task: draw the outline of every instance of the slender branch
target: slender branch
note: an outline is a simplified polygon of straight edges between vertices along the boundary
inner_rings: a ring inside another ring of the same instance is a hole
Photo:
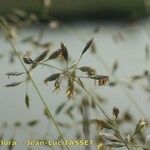
[[[28,72],[28,71],[23,62],[17,51],[17,50],[14,45],[12,41],[9,37],[9,35],[2,23],[0,21],[0,26],[2,29],[8,40],[10,44],[13,49],[12,50],[14,51],[23,67],[25,70],[28,76],[29,76],[32,83],[36,91],[39,96],[41,101],[45,107],[47,113],[49,117],[49,121],[51,121],[52,118],[52,121],[54,124],[60,136],[64,143],[65,143],[65,140],[57,124],[57,123],[51,113],[43,97],[42,96],[42,95],[36,85],[36,84]],[[66,145],[65,145],[67,149],[68,150],[69,150],[69,147]]]
[[[37,64],[49,67],[60,71],[62,71],[64,70],[60,68],[55,66],[51,65],[41,62],[37,62]]]
[[[93,97],[89,92],[84,86],[81,86],[79,82],[75,80],[76,83],[81,87],[82,87],[82,88],[91,98],[96,104],[102,112],[109,122],[111,122],[111,124],[115,131],[121,139],[123,143],[124,143],[128,150],[130,150],[127,143],[126,142],[121,135],[117,127],[116,128],[116,124],[115,126],[114,124],[110,118],[108,116],[103,109],[93,98]],[[78,78],[78,77],[77,76],[77,78]]]

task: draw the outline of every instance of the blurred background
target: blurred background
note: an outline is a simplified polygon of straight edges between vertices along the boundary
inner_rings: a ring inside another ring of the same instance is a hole
[[[149,57],[150,25],[149,14],[150,0],[78,0],[74,1],[70,0],[24,0],[0,0],[0,19],[7,31],[9,36],[22,59],[26,55],[35,58],[41,54],[46,49],[50,49],[50,54],[60,48],[60,43],[63,42],[68,50],[71,65],[78,59],[82,51],[86,44],[90,39],[94,38],[92,45],[81,60],[79,66],[89,66],[95,69],[97,74],[109,76],[110,82],[105,86],[98,86],[94,84],[94,81],[84,78],[82,80],[88,91],[94,96],[96,100],[103,108],[108,116],[113,117],[112,110],[114,106],[120,109],[120,113],[118,119],[118,124],[123,136],[133,132],[139,120],[144,118],[148,123],[150,119],[149,115],[150,95],[150,77],[149,70],[150,64]],[[44,113],[44,107],[32,84],[30,82],[27,84],[23,83],[15,87],[4,87],[9,83],[22,81],[25,79],[25,75],[14,77],[8,77],[7,73],[12,72],[24,72],[23,68],[12,48],[2,29],[0,35],[0,129],[0,135],[1,139],[10,140],[14,139],[18,142],[16,147],[5,146],[1,146],[0,149],[4,150],[35,149],[64,149],[61,147],[52,147],[44,146],[40,147],[34,146],[29,147],[24,143],[27,139],[40,140],[58,140],[59,136],[52,122],[48,121],[47,117]],[[43,83],[44,79],[50,75],[59,71],[45,66],[38,66],[31,74],[48,106],[59,125],[65,139],[90,139],[94,141],[93,146],[70,146],[70,150],[81,149],[90,150],[95,150],[98,144],[103,140],[99,135],[95,125],[87,123],[88,120],[105,118],[100,110],[92,105],[85,104],[86,99],[88,102],[88,96],[86,92],[78,87],[72,99],[67,100],[66,95],[65,83],[59,93],[54,92],[54,84],[51,83],[47,86]],[[141,144],[145,144],[145,137],[150,134],[148,127],[137,140]],[[64,68],[66,64],[60,60],[58,61],[50,61],[49,64],[62,68]],[[30,102],[30,107],[26,106],[26,95],[28,95]],[[84,73],[80,72],[83,77]]]
[[[117,0],[87,0],[81,0],[83,1],[77,0],[73,2],[69,0],[64,0],[61,2],[58,0],[54,0],[48,1],[50,0],[28,0],[25,2],[22,0],[12,0],[14,1],[4,0],[6,1],[1,1],[1,14],[5,14],[9,12],[10,10],[14,8],[23,10],[29,13],[33,12],[37,14],[41,17],[43,18],[44,13],[48,18],[57,17],[57,19],[70,19],[72,20],[76,18],[77,19],[81,19],[79,18],[86,19],[96,19],[105,18],[103,19],[110,18],[120,18],[118,19],[125,18],[138,18],[142,16],[147,16],[149,13],[149,0],[122,0],[124,1]]]

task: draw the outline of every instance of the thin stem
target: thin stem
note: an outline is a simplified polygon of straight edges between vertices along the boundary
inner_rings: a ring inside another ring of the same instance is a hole
[[[108,116],[103,109],[93,98],[93,97],[85,87],[80,85],[80,83],[77,83],[79,82],[75,80],[76,83],[81,87],[82,87],[82,88],[91,98],[96,104],[100,109],[109,122],[111,122],[111,124],[115,131],[121,139],[123,143],[124,143],[128,150],[130,150],[127,143],[126,142],[121,135],[117,127],[116,128],[116,124],[115,126],[114,124],[110,118]],[[77,78],[78,78],[78,77],[77,76]]]
[[[57,123],[51,113],[48,107],[41,94],[34,81],[33,79],[32,82],[32,83],[38,94],[41,100],[45,107],[45,109],[50,119],[52,119],[53,122],[60,136],[64,142],[65,144],[65,140],[57,124]],[[66,144],[67,149],[69,150],[69,148]]]
[[[42,63],[38,62],[37,64],[49,67],[60,71],[62,71],[64,70],[60,68],[55,66],[44,63],[40,62]]]
[[[78,78],[82,78],[91,79],[90,77],[86,76],[78,76]]]
[[[28,72],[28,71],[23,62],[20,56],[17,51],[17,50],[14,45],[12,41],[9,37],[9,35],[2,23],[0,21],[0,26],[5,34],[9,42],[13,49],[12,50],[14,51],[23,67],[25,70],[28,76],[29,76],[32,83],[36,91],[39,96],[41,101],[45,107],[47,113],[49,117],[49,121],[51,121],[52,118],[52,121],[54,124],[60,136],[64,143],[65,143],[65,140],[57,124],[57,123],[53,117],[44,99],[42,96],[42,95],[36,85],[34,81]],[[67,149],[68,150],[69,150],[69,147],[66,145],[65,145]]]

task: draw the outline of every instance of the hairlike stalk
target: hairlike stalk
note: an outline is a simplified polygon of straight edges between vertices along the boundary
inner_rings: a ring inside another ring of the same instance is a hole
[[[58,132],[60,136],[64,143],[65,143],[65,140],[62,133],[59,128],[56,121],[55,120],[46,103],[42,95],[37,86],[35,82],[29,73],[20,56],[19,55],[17,50],[14,45],[12,40],[10,39],[8,35],[9,35],[7,31],[2,23],[3,22],[0,22],[0,26],[2,30],[6,36],[11,46],[13,51],[14,51],[23,67],[26,72],[27,76],[29,77],[31,82],[33,86],[40,98],[41,102],[42,102],[49,117],[48,116],[50,122],[52,119],[52,121]],[[68,146],[66,145],[65,145],[67,149],[68,150],[70,150]]]

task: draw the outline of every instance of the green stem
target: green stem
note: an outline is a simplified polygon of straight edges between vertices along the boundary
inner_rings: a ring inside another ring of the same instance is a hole
[[[40,62],[42,63],[38,62],[37,64],[49,67],[60,71],[63,71],[63,69],[56,67],[55,66],[44,63]]]
[[[124,143],[128,150],[130,150],[127,143],[126,142],[121,135],[120,132],[116,126],[115,124],[114,126],[114,124],[110,118],[108,116],[100,105],[95,101],[94,101],[93,97],[85,87],[80,85],[81,84],[77,82],[79,81],[74,81],[87,93],[96,104],[102,112],[109,122],[111,122],[111,126],[115,129],[114,130],[118,135],[121,139],[123,143]],[[77,78],[78,78],[78,77],[77,76]]]
[[[42,95],[36,85],[34,81],[28,72],[28,71],[23,62],[20,56],[17,51],[17,50],[14,45],[12,41],[9,37],[9,35],[2,23],[0,21],[0,26],[5,34],[13,49],[12,50],[14,51],[23,67],[25,70],[28,76],[29,76],[32,83],[36,91],[39,96],[41,101],[45,107],[46,110],[49,117],[49,121],[51,121],[52,118],[52,121],[54,124],[60,136],[64,143],[65,143],[65,140],[57,124],[57,123],[51,113],[43,97],[42,96]],[[69,147],[66,145],[67,150],[69,150]]]

